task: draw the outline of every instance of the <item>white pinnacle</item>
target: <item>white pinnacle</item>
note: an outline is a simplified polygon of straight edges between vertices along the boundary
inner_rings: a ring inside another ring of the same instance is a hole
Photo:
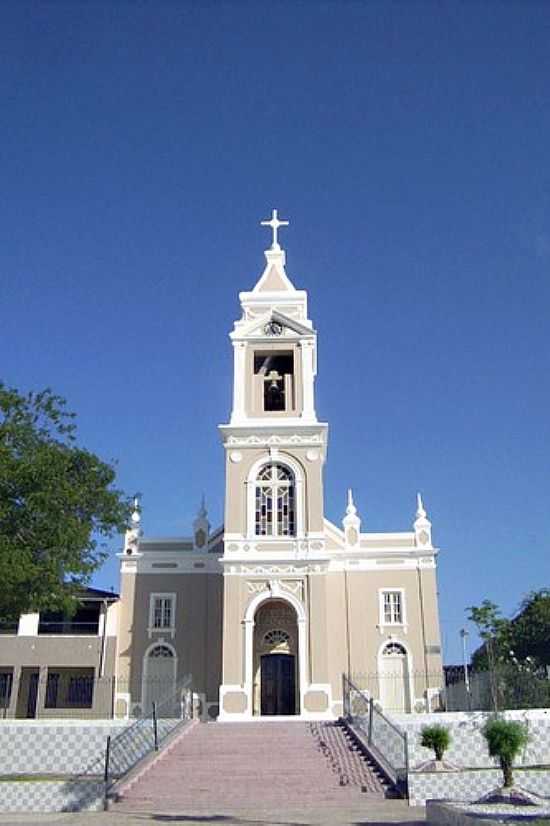
[[[140,523],[141,519],[139,504],[139,498],[137,494],[134,498],[134,509],[131,515],[131,521],[136,525]]]
[[[280,246],[278,242],[278,231],[279,227],[287,226],[289,225],[289,221],[278,219],[278,209],[272,209],[272,218],[269,220],[265,220],[260,222],[262,226],[266,226],[271,227],[273,235],[271,249],[274,250],[281,250]]]
[[[417,512],[416,514],[417,518],[426,518],[426,512],[424,508],[422,498],[420,493],[418,491],[417,496]]]
[[[357,513],[357,510],[354,504],[352,489],[350,487],[348,490],[348,503],[346,511],[346,515],[353,515]]]

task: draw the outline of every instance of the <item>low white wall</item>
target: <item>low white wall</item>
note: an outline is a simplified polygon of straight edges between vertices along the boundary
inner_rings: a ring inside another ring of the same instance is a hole
[[[473,802],[480,799],[484,795],[502,784],[502,772],[498,769],[478,769],[453,772],[413,772],[408,774],[408,782],[409,804],[413,806],[425,806],[427,800],[442,800],[462,802]],[[514,774],[515,783],[526,790],[547,799],[550,795],[550,769],[543,770],[515,769]]]
[[[108,735],[114,736],[130,724],[126,721],[111,720],[100,722],[96,721],[58,720],[45,721],[41,720],[18,721],[6,720],[0,722],[0,775],[23,774],[62,774],[75,775],[90,769],[95,762],[102,760]]]
[[[434,757],[433,752],[420,746],[421,730],[425,725],[437,723],[448,728],[452,738],[451,745],[444,758],[462,768],[495,768],[499,763],[488,755],[487,745],[482,733],[485,722],[494,715],[488,712],[448,712],[427,714],[392,715],[391,718],[401,730],[407,733],[408,741],[409,769],[413,770]],[[550,765],[550,710],[544,709],[502,712],[505,718],[525,722],[531,739],[515,763],[519,766]]]
[[[103,782],[97,781],[57,781],[0,781],[0,812],[6,813],[27,812],[93,811],[103,810]]]

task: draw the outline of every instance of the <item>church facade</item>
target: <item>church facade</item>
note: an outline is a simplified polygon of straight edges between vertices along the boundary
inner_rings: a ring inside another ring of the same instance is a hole
[[[274,235],[263,272],[252,291],[240,293],[241,315],[230,334],[234,355],[233,405],[229,422],[218,427],[225,454],[225,513],[223,527],[212,532],[203,503],[188,537],[159,538],[143,536],[137,507],[121,557],[121,597],[119,609],[116,712],[131,716],[189,673],[208,717],[227,721],[296,714],[303,718],[334,718],[342,713],[342,677],[348,674],[390,712],[438,708],[443,684],[436,575],[437,549],[432,545],[431,524],[418,495],[416,517],[409,532],[365,533],[350,490],[341,526],[333,524],[324,515],[323,477],[329,426],[316,418],[315,381],[317,370],[317,332],[308,316],[307,293],[294,287],[285,270],[285,254],[278,241],[279,220],[275,209],[268,225]]]

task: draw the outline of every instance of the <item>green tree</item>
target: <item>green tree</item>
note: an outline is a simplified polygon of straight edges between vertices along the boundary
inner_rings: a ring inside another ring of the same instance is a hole
[[[550,666],[550,589],[544,588],[528,594],[522,601],[519,612],[510,623],[509,642],[514,655],[519,661],[533,660],[537,666]]]
[[[444,753],[449,747],[451,743],[451,736],[449,730],[443,726],[438,724],[435,724],[422,727],[421,732],[421,745],[426,748],[433,749],[437,761],[442,761]]]
[[[0,382],[0,622],[14,621],[20,613],[45,609],[71,611],[75,592],[89,581],[92,574],[106,558],[105,540],[125,528],[130,510],[129,500],[114,486],[115,469],[92,453],[76,445],[74,414],[67,411],[64,400],[48,389],[24,396]]]
[[[502,617],[499,607],[494,603],[487,599],[479,606],[471,606],[466,610],[470,611],[467,618],[476,625],[480,638],[484,641],[484,646],[473,654],[472,663],[475,669],[491,668],[497,660],[505,658],[509,651],[510,645],[509,635],[510,631],[510,621]]]
[[[503,773],[504,787],[513,787],[513,763],[518,754],[528,743],[528,733],[526,728],[521,722],[501,719],[492,719],[487,722],[482,731],[487,742],[490,755],[498,758]]]

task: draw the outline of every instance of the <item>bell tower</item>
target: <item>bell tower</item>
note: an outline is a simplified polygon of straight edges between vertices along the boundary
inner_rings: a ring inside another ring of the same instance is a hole
[[[326,570],[327,563],[323,497],[323,476],[328,426],[316,418],[314,389],[317,355],[317,337],[307,310],[307,292],[296,289],[285,271],[285,253],[278,242],[278,229],[288,225],[273,211],[271,219],[261,223],[272,230],[272,245],[265,252],[266,266],[252,291],[239,293],[242,314],[230,335],[234,351],[233,405],[229,424],[219,426],[225,452],[226,480],[223,565],[224,583],[223,624],[223,676],[220,691],[220,719],[254,718],[258,714],[278,713],[307,714],[323,690],[323,709],[328,708],[326,659],[324,577],[308,575]],[[275,700],[264,695],[271,684],[266,669],[287,666],[285,701],[277,695],[278,711],[270,710]],[[321,641],[309,655],[308,606],[314,605],[321,615],[317,623]],[[286,653],[277,660],[266,658],[272,631],[278,639],[285,639]]]
[[[293,555],[307,552],[313,539],[319,551],[324,542],[322,472],[326,451],[327,425],[318,422],[315,410],[314,384],[317,366],[317,335],[308,316],[306,291],[296,289],[287,274],[285,253],[278,242],[278,229],[289,225],[280,219],[274,209],[271,219],[260,223],[272,229],[272,245],[265,253],[266,265],[253,290],[239,293],[242,314],[230,335],[234,351],[233,405],[229,424],[220,426],[226,459],[225,556],[264,553],[270,548]]]

